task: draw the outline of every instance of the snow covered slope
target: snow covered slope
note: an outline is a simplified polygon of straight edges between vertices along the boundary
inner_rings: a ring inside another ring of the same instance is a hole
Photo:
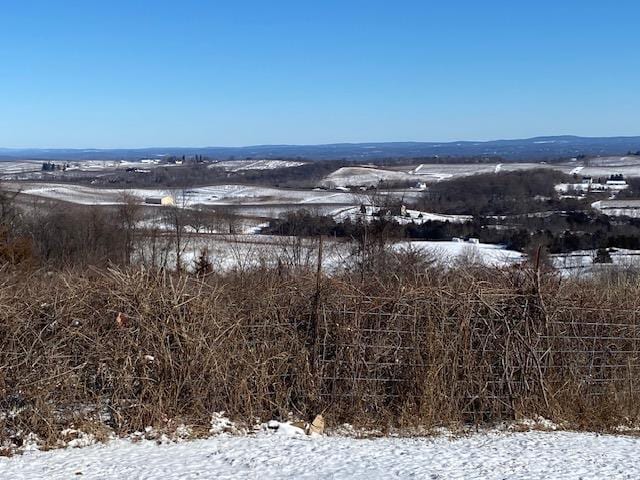
[[[391,215],[385,218],[398,222],[400,224],[411,224],[409,223],[421,224],[430,221],[458,223],[465,223],[473,220],[473,216],[469,215],[453,215],[433,213],[409,209],[406,209],[405,215]],[[380,217],[375,217],[381,208],[368,205],[362,210],[363,206],[346,207],[334,210],[330,213],[336,221],[342,221],[349,219],[353,222],[366,219],[369,222]]]
[[[488,266],[501,267],[512,265],[523,261],[527,257],[522,253],[507,249],[500,245],[459,241],[403,241],[393,245],[394,250],[413,249],[428,254],[432,254],[441,262],[446,265],[454,264],[458,261],[463,261],[481,263]]]
[[[185,189],[119,189],[97,188],[71,184],[39,183],[9,183],[9,187],[20,190],[23,195],[30,195],[88,205],[110,205],[122,203],[124,193],[143,199],[147,197],[161,197],[167,195],[172,195],[179,206],[190,206],[198,204],[207,205],[230,205],[253,204],[263,205],[272,204],[334,204],[343,205],[358,204],[363,201],[360,195],[353,193],[282,189],[232,184],[218,185]]]
[[[637,455],[640,448],[640,438],[567,432],[532,432],[523,433],[499,433],[477,434],[454,440],[445,437],[359,439],[336,437],[317,438],[261,434],[254,436],[235,437],[223,435],[204,440],[161,445],[148,441],[133,443],[124,440],[82,448],[29,453],[11,458],[0,458],[0,477],[8,479],[131,479],[290,479],[297,478],[320,479],[479,479],[483,480],[558,479],[640,479],[640,462]]]
[[[247,170],[268,170],[282,168],[289,168],[304,165],[303,162],[279,160],[274,160],[265,159],[261,160],[242,160],[218,162],[210,165],[208,168],[220,168],[226,171],[235,172]]]
[[[318,185],[333,188],[337,187],[360,186],[376,186],[382,181],[419,181],[421,178],[414,174],[372,167],[342,167],[326,176]]]

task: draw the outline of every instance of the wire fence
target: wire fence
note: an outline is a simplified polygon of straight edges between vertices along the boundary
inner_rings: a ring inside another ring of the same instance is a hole
[[[431,297],[390,298],[362,296],[343,296],[329,305],[322,305],[319,312],[316,339],[317,365],[321,386],[320,396],[328,402],[343,402],[346,396],[355,402],[384,403],[398,401],[419,403],[431,386],[439,389],[436,396],[432,391],[428,397],[453,402],[468,415],[494,418],[514,415],[518,410],[525,410],[527,402],[539,402],[549,407],[559,397],[570,394],[593,398],[610,395],[636,398],[639,393],[640,365],[638,310],[586,307],[561,303],[546,306],[539,296],[491,292],[472,298],[458,299],[436,294]]]

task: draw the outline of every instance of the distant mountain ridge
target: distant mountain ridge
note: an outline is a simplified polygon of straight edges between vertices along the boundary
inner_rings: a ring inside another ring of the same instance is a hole
[[[298,157],[314,160],[361,160],[385,158],[401,158],[443,156],[459,157],[480,156],[498,156],[513,161],[547,160],[580,155],[623,155],[630,151],[635,152],[640,151],[640,136],[620,137],[544,136],[525,139],[483,141],[429,142],[385,142],[363,143],[342,143],[318,145],[260,145],[240,147],[159,147],[128,149],[16,149],[0,148],[0,160],[39,159],[48,160],[105,160],[124,159],[129,160],[158,157],[168,155],[202,155],[219,159],[255,157],[261,158]]]

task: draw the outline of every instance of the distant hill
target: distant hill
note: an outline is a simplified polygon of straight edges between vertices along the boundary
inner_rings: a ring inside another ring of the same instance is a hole
[[[640,151],[640,137],[598,137],[552,136],[510,140],[499,140],[482,142],[466,141],[438,143],[431,142],[346,143],[318,145],[262,145],[242,147],[162,148],[117,149],[0,149],[0,160],[34,159],[71,160],[100,160],[153,158],[168,155],[193,155],[197,154],[219,159],[238,158],[268,158],[297,157],[320,160],[342,159],[357,160],[384,158],[400,158],[440,156],[462,157],[475,156],[498,156],[513,161],[547,160],[580,155],[623,155],[630,151]]]

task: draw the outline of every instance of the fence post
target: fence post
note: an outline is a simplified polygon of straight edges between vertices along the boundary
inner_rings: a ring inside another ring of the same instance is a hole
[[[313,312],[311,316],[311,323],[309,332],[311,343],[311,351],[312,355],[311,366],[312,371],[316,374],[318,373],[319,341],[319,334],[321,290],[323,251],[323,237],[319,236],[316,278],[316,282],[313,306]]]

